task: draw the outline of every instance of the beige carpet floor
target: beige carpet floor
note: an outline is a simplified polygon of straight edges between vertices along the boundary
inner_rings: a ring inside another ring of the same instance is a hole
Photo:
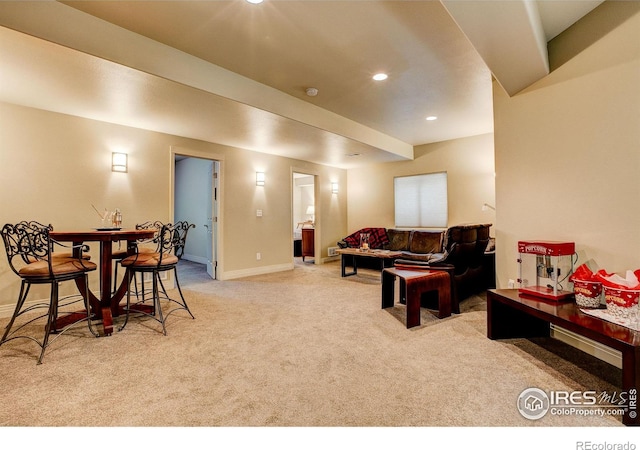
[[[357,276],[341,278],[338,263],[318,265],[297,263],[295,270],[228,281],[214,281],[184,273],[185,294],[196,320],[181,312],[171,315],[167,324],[168,336],[161,335],[157,322],[133,319],[124,330],[102,338],[93,338],[84,326],[63,334],[49,349],[42,365],[36,365],[38,347],[30,341],[13,341],[0,347],[1,399],[0,426],[242,427],[621,427],[617,417],[547,416],[535,422],[521,417],[516,408],[516,401],[523,389],[620,391],[620,370],[550,339],[490,341],[486,336],[486,308],[484,294],[463,301],[461,314],[440,320],[428,309],[422,308],[422,326],[407,330],[404,323],[404,306],[398,304],[389,310],[381,310],[379,274],[364,270]],[[3,329],[8,319],[0,320]]]

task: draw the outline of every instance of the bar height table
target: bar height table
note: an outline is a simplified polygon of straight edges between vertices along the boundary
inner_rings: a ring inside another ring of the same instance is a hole
[[[135,242],[141,239],[152,239],[156,231],[152,229],[139,230],[135,229],[126,230],[114,229],[109,230],[67,231],[51,231],[50,238],[62,242],[73,242],[75,246],[88,242],[100,242],[100,250],[99,272],[100,280],[100,291],[98,297],[89,289],[89,301],[96,317],[102,319],[104,335],[111,335],[113,331],[113,316],[119,316],[119,304],[128,289],[125,276],[122,282],[116,291],[112,293],[111,289],[112,283],[112,242],[127,241],[127,248],[133,255]],[[84,279],[80,277],[76,282],[80,292],[87,292]]]

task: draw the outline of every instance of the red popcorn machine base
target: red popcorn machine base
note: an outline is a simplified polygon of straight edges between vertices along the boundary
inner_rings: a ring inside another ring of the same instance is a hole
[[[575,248],[575,244],[571,242],[543,241],[518,241],[518,247],[519,257],[518,261],[519,265],[519,292],[524,295],[539,297],[553,301],[567,300],[572,299],[574,294],[569,279],[573,271]]]

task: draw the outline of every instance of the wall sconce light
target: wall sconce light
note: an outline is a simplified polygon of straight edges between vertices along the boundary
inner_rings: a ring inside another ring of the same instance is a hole
[[[339,189],[339,186],[337,182],[332,182],[331,185],[331,191],[333,194],[337,194]]]
[[[484,203],[482,207],[482,211],[488,211],[486,210],[490,209],[495,211],[496,210],[494,206],[487,204],[489,203]]]
[[[128,156],[126,153],[112,152],[112,172],[128,172]]]
[[[256,172],[256,186],[264,186],[265,184],[265,173],[263,172]]]

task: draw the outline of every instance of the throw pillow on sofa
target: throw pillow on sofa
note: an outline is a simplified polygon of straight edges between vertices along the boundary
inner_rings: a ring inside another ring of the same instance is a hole
[[[343,240],[347,243],[348,247],[354,248],[358,248],[360,245],[360,234],[369,233],[369,248],[374,249],[380,249],[389,242],[385,228],[363,228],[344,238]]]
[[[409,252],[413,253],[424,254],[441,253],[443,248],[443,244],[444,232],[432,232],[414,231],[411,237]]]
[[[405,251],[409,249],[409,242],[410,238],[411,230],[405,230],[387,229],[388,244],[384,248],[391,251]]]

